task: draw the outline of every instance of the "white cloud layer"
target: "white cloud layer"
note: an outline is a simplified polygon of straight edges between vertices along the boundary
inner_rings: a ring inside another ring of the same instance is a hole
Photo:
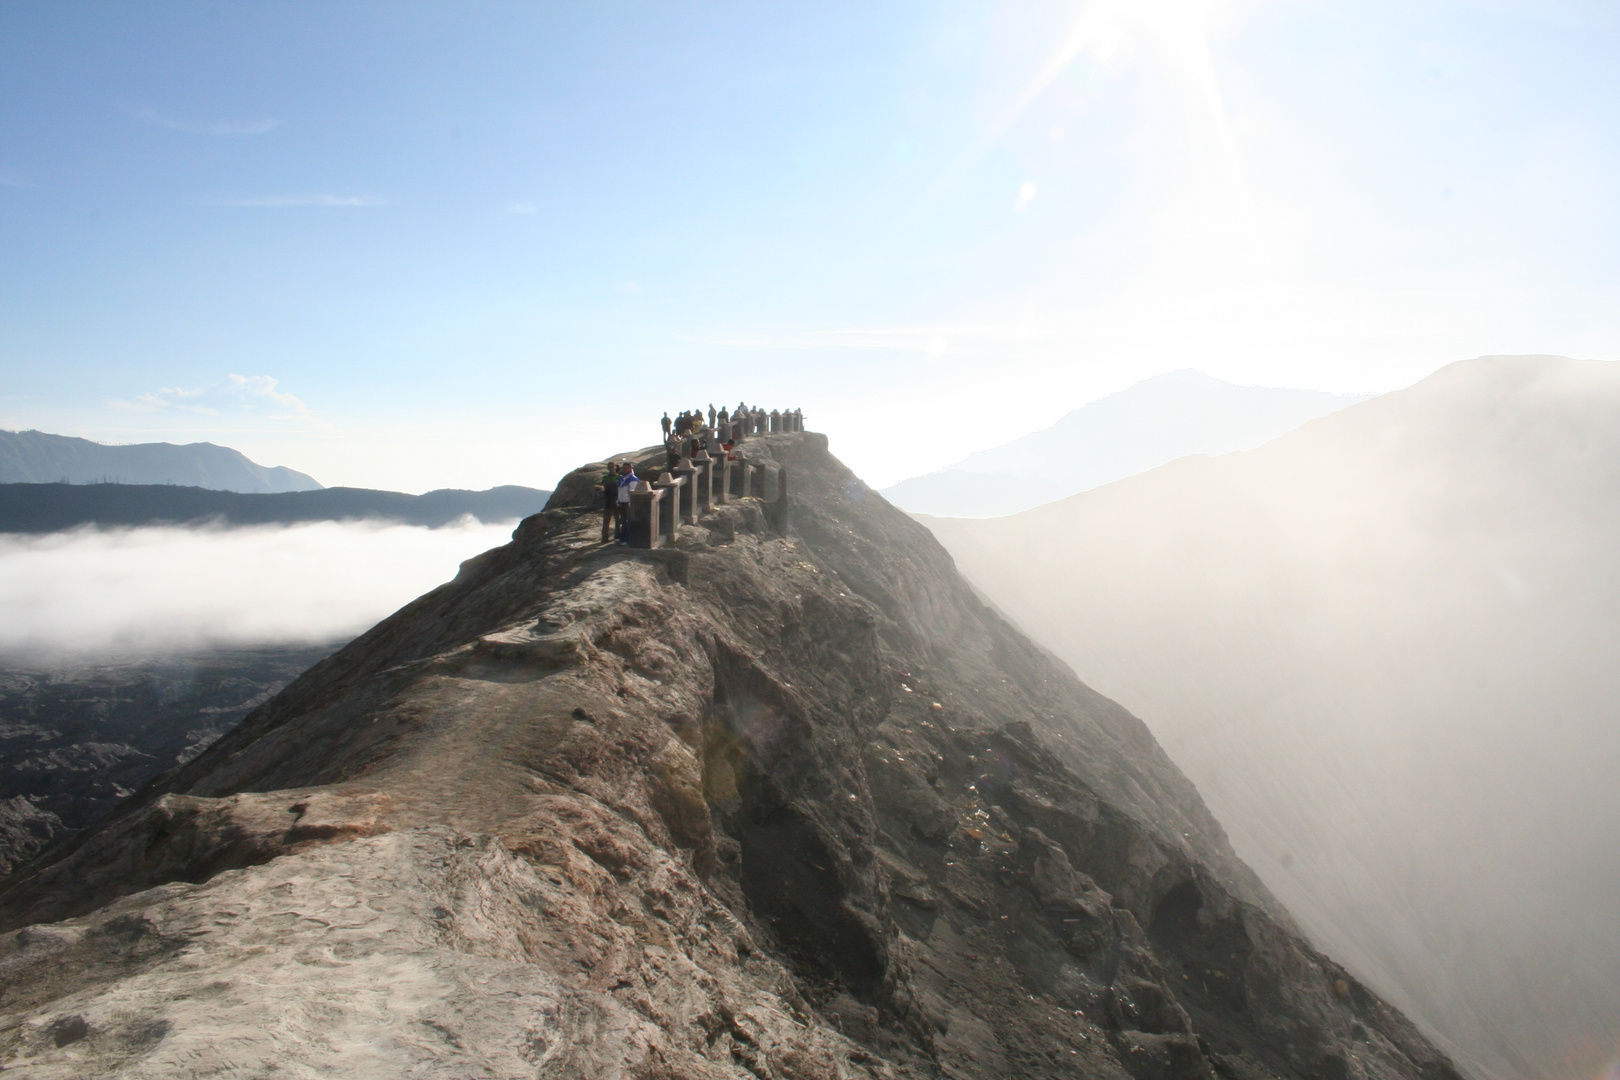
[[[454,577],[460,562],[510,539],[512,525],[471,524],[434,529],[390,524],[321,522],[297,525],[230,529],[141,528],[124,530],[83,529],[41,536],[0,535],[0,652],[34,655],[143,655],[218,645],[327,642],[356,635],[418,596]]]

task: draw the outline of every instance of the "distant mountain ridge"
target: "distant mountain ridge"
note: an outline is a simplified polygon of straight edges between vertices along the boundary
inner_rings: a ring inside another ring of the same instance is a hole
[[[511,485],[480,491],[441,489],[418,495],[369,489],[337,487],[309,491],[251,494],[172,485],[13,483],[0,485],[0,533],[46,533],[87,525],[122,527],[213,522],[234,526],[337,520],[377,520],[432,527],[446,525],[468,515],[487,523],[517,520],[542,509],[551,492]]]
[[[955,517],[992,517],[1016,513],[1152,469],[1181,457],[1198,454],[1213,455],[1252,449],[1305,423],[1366,399],[1369,395],[1339,395],[1319,391],[1235,385],[1189,369],[1157,376],[1073,411],[1048,428],[973,455],[941,471],[902,481],[880,493],[909,512]]]
[[[51,434],[35,430],[17,432],[0,430],[0,484],[113,483],[136,485],[175,485],[245,493],[275,493],[319,490],[324,486],[308,475],[281,466],[269,467],[258,465],[234,449],[205,442],[180,445],[168,443],[108,445],[81,438]]]

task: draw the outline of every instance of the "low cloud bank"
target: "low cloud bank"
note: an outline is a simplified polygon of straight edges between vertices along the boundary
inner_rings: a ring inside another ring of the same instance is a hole
[[[513,525],[472,522],[435,529],[369,522],[318,522],[305,524],[231,529],[162,527],[107,530],[88,528],[40,536],[0,535],[0,652],[33,656],[146,655],[209,647],[334,641],[360,633],[411,600],[453,577],[461,561],[508,541]]]

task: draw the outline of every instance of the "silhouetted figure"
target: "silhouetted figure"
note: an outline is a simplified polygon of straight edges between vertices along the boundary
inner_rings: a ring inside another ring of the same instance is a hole
[[[666,410],[661,418],[661,426],[664,439],[667,441],[671,433],[672,427],[672,421]]]
[[[605,544],[612,540],[618,497],[618,469],[610,464],[600,479],[598,486],[603,494],[601,542]]]
[[[714,405],[711,402],[708,408],[707,413],[709,424],[712,428],[716,422],[717,416],[716,410]]]

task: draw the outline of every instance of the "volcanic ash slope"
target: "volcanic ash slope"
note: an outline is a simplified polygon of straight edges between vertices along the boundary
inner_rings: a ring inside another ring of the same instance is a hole
[[[133,798],[101,829],[40,855],[0,891],[1,1064],[33,1077],[229,1075],[656,1078],[1013,1077],[1450,1080],[1458,1074],[1402,1017],[1308,945],[1233,852],[1196,793],[1133,716],[1089,690],[974,598],[934,539],[831,458],[822,435],[793,434],[750,441],[754,461],[790,472],[788,512],[749,498],[720,507],[659,552],[600,547],[592,467],[565,477],[549,508],[458,575],[308,672],[212,747]]]

